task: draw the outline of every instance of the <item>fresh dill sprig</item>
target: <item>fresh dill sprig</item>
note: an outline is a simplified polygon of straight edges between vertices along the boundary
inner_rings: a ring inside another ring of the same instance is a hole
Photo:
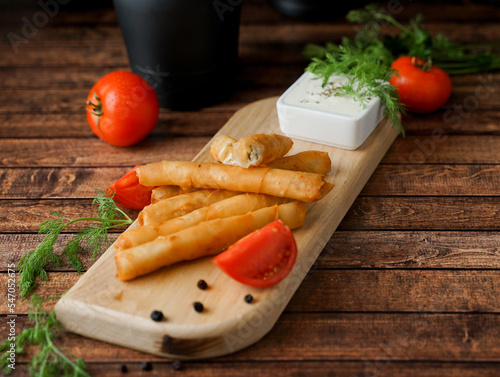
[[[78,257],[78,253],[84,245],[92,249],[92,255],[95,259],[102,249],[104,245],[108,243],[108,230],[113,228],[131,224],[133,220],[119,208],[113,199],[113,195],[108,196],[104,191],[96,190],[97,194],[92,203],[98,205],[96,217],[88,217],[65,221],[62,215],[56,211],[51,213],[57,217],[40,223],[39,234],[47,234],[40,244],[34,249],[27,251],[21,258],[18,264],[19,279],[18,284],[23,299],[32,292],[36,285],[37,277],[46,281],[48,277],[45,267],[51,262],[60,267],[62,259],[55,254],[53,249],[58,237],[67,226],[82,221],[98,223],[80,231],[64,248],[63,253],[68,259],[71,264],[78,272],[82,272],[83,268],[82,264]]]
[[[331,76],[335,74],[344,75],[348,78],[347,82],[342,84],[336,91],[337,96],[349,95],[363,106],[373,97],[379,97],[384,109],[384,116],[390,119],[400,134],[405,135],[399,114],[405,111],[404,106],[399,100],[399,96],[394,86],[390,85],[388,81],[394,73],[387,61],[388,54],[379,52],[384,49],[378,41],[373,41],[363,49],[354,46],[339,45],[337,52],[327,52],[323,59],[313,58],[306,70],[323,79],[323,87]]]
[[[27,345],[38,345],[39,352],[32,359],[27,365],[30,376],[45,377],[61,376],[66,377],[90,377],[85,370],[85,362],[80,358],[76,358],[56,346],[53,342],[58,336],[62,328],[61,323],[55,318],[55,311],[47,312],[42,308],[42,304],[46,301],[57,297],[53,297],[43,300],[36,294],[31,297],[30,307],[28,317],[34,323],[32,327],[25,328],[13,341],[7,338],[0,345],[0,351],[2,354],[0,357],[0,367],[6,376],[13,370],[9,366],[10,362],[9,359],[11,352],[11,344],[13,344],[15,349],[15,354],[22,354]]]
[[[403,55],[414,56],[427,61],[431,59],[433,63],[451,75],[481,72],[500,69],[500,53],[494,53],[492,49],[500,46],[500,42],[477,45],[462,45],[452,41],[441,33],[433,36],[423,28],[424,17],[420,14],[409,21],[408,25],[404,25],[399,22],[379,5],[375,4],[370,4],[359,10],[351,10],[346,17],[349,22],[369,25],[373,30],[375,25],[389,25],[398,28],[400,33],[394,36],[383,35],[379,33],[376,37],[387,47],[396,58]]]
[[[352,39],[344,37],[339,45],[328,41],[325,46],[307,43],[302,54],[311,60],[307,70],[323,78],[323,86],[327,82],[329,77],[334,74],[346,75],[350,80],[337,91],[337,95],[349,95],[364,104],[367,99],[377,95],[384,106],[384,115],[389,118],[401,134],[405,135],[399,114],[405,112],[404,106],[399,100],[397,90],[387,82],[395,73],[391,68],[392,61],[401,56],[414,56],[433,63],[451,75],[482,72],[500,69],[500,54],[494,52],[490,49],[500,46],[500,43],[476,45],[460,45],[451,41],[441,33],[433,36],[422,28],[424,17],[419,14],[406,25],[401,24],[378,4],[369,4],[362,9],[349,11],[346,17],[349,22],[363,24],[362,30]],[[383,35],[380,28],[387,25],[397,28],[400,32],[396,36]]]
[[[341,45],[350,47],[354,46],[358,48],[362,45],[376,41],[382,44],[386,50],[379,50],[379,52],[392,55],[394,60],[401,56],[414,56],[433,63],[451,75],[485,72],[500,69],[500,54],[499,50],[500,42],[476,44],[460,44],[454,42],[440,32],[433,36],[423,28],[424,17],[419,13],[405,25],[399,22],[379,4],[368,4],[364,8],[349,11],[346,17],[349,22],[364,25],[362,31],[353,39],[343,38]],[[307,44],[302,54],[308,58],[324,58],[328,52],[336,53],[339,46],[329,41],[324,47],[314,44]],[[392,35],[382,34],[380,26],[390,26],[398,29],[399,33]]]

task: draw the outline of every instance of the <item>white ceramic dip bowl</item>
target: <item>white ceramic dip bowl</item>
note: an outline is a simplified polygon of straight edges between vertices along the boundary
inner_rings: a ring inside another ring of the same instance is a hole
[[[349,79],[344,76],[331,76],[326,85],[322,87],[323,79],[316,76],[310,72],[306,72],[291,86],[283,94],[277,101],[277,111],[281,131],[290,137],[351,150],[358,149],[383,118],[383,110],[379,97],[373,97],[366,101],[364,105],[356,101],[350,96],[335,96],[335,88]]]

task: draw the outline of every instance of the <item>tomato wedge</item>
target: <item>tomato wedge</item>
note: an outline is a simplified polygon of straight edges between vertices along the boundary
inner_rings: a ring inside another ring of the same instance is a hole
[[[109,186],[106,191],[106,194],[111,197],[114,193],[113,199],[126,208],[141,210],[147,205],[151,204],[151,196],[152,190],[156,187],[150,187],[141,185],[136,174],[135,169],[141,165],[137,165],[130,171],[118,180]]]
[[[212,259],[213,263],[228,275],[237,281],[249,286],[258,287],[268,287],[276,284],[283,280],[291,271],[295,263],[297,256],[297,246],[290,227],[284,225],[282,221],[277,220],[264,227],[248,235],[237,242],[216,257]]]

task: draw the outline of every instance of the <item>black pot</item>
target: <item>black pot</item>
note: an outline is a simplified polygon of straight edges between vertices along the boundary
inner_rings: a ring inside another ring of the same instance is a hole
[[[241,0],[113,0],[127,50],[132,70],[150,82],[157,92],[161,107],[177,110],[194,109],[211,105],[223,100],[231,94],[238,66],[238,37]]]

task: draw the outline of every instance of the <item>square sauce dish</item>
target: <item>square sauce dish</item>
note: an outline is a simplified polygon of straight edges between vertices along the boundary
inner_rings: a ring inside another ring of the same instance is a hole
[[[325,86],[322,86],[323,80],[310,72],[305,72],[293,85],[289,87],[277,101],[277,110],[280,128],[283,133],[290,137],[350,150],[354,150],[361,146],[366,139],[377,126],[383,118],[383,109],[379,97],[371,97],[363,105],[348,95],[340,96],[335,95],[336,89],[349,79],[345,76],[339,75],[332,75]]]

